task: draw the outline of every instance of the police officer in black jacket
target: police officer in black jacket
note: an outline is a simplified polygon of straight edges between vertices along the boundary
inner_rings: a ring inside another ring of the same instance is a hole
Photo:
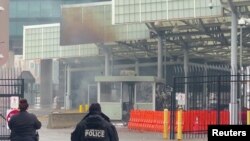
[[[110,121],[109,117],[107,117],[103,112],[102,114],[100,104],[96,103],[93,103],[89,108],[89,112],[77,125],[75,129],[71,134],[71,141],[119,141],[118,135],[116,129],[112,124]]]
[[[41,128],[41,123],[34,114],[29,113],[26,111],[29,105],[26,99],[21,99],[19,102],[19,108],[20,112],[17,114],[12,116],[8,124],[8,125],[11,130],[11,137],[10,135],[11,141],[36,141],[36,130]]]

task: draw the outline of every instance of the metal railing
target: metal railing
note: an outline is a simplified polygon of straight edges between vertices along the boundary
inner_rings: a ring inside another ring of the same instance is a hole
[[[245,118],[244,109],[249,109],[250,103],[250,80],[248,75],[239,75],[235,76],[229,75],[219,75],[215,76],[205,76],[183,77],[175,77],[173,90],[171,98],[171,105],[170,112],[171,110],[170,121],[170,138],[173,139],[175,138],[176,128],[176,118],[177,120],[176,112],[179,108],[183,109],[183,137],[188,139],[193,138],[207,138],[207,125],[214,124],[229,124],[229,114],[230,110],[229,108],[231,88],[232,83],[237,84],[237,96],[239,107],[238,111],[240,116],[239,120],[239,124],[246,124]],[[178,95],[185,97],[180,99]]]

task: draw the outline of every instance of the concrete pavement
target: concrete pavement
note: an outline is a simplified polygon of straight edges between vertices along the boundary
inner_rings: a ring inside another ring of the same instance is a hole
[[[39,131],[40,139],[40,141],[70,141],[70,137],[71,133],[74,129],[74,127],[69,128],[57,129],[48,129],[47,127],[48,119],[48,115],[52,110],[32,109],[30,109],[29,112],[36,114],[41,122],[42,122],[42,127]],[[162,133],[155,132],[151,132],[141,131],[130,130],[126,127],[120,124],[115,124],[115,125],[117,129],[120,141],[167,141],[162,138]],[[182,141],[205,141],[208,139],[190,139],[188,140],[186,139]]]
[[[167,141],[162,138],[162,133],[148,132],[142,131],[138,131],[130,130],[125,127],[120,125],[116,125],[120,141]],[[39,131],[40,137],[40,141],[70,141],[70,137],[71,133],[74,129],[74,127],[70,128],[58,129],[49,129],[45,126],[47,126],[47,121],[44,120],[47,118],[42,117],[42,119],[40,118],[42,122],[43,126],[42,127]],[[205,141],[208,139],[188,139],[190,140],[185,139],[184,141]]]

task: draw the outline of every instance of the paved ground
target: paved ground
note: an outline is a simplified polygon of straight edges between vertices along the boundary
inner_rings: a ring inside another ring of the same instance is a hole
[[[120,140],[121,141],[161,141],[163,140],[160,134],[151,133],[147,134],[138,132],[128,131],[126,128],[122,127],[117,127],[118,132]],[[61,129],[48,129],[45,127],[44,127],[39,131],[40,137],[40,141],[70,141],[70,134],[73,130],[73,128]]]
[[[120,141],[163,141],[162,135],[159,133],[142,132],[134,131],[130,131],[126,128],[122,127],[117,127],[119,137]],[[70,141],[70,134],[73,130],[73,128],[61,129],[48,129],[44,127],[39,131],[40,135],[40,141]],[[184,140],[187,141],[204,141],[207,139],[191,139],[189,140]]]
[[[50,129],[46,128],[47,126],[48,117],[48,113],[52,111],[44,110],[37,110],[31,109],[30,112],[35,113],[39,118],[42,122],[43,126],[42,127],[39,131],[40,137],[40,141],[70,141],[70,135],[71,133],[74,129],[74,127],[70,128],[60,129]],[[162,137],[162,133],[149,132],[139,131],[130,130],[128,129],[124,126],[120,125],[116,125],[120,141],[161,141],[165,140]],[[204,141],[204,139],[191,139],[189,140],[184,140],[187,141]]]

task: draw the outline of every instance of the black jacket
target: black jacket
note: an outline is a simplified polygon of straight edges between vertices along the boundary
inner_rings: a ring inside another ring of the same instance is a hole
[[[11,131],[11,141],[35,141],[35,138],[36,130],[41,128],[41,123],[34,114],[29,113],[26,111],[21,111],[23,112],[19,112],[17,115],[13,115],[10,120],[8,124],[9,127]]]
[[[105,114],[101,113],[89,113],[78,123],[75,129],[71,134],[71,141],[119,141],[118,135],[116,129],[113,124],[109,122],[109,119]]]

